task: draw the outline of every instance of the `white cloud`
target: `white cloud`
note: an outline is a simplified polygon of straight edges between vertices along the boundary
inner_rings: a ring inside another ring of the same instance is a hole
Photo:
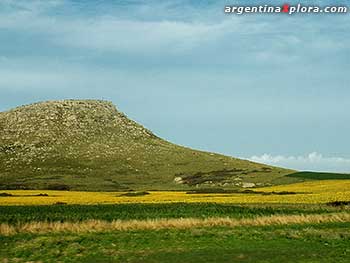
[[[165,19],[155,21],[139,20],[136,18],[122,18],[117,16],[107,15],[95,15],[90,17],[78,16],[54,16],[46,14],[42,10],[50,9],[56,2],[51,2],[46,5],[40,1],[37,1],[36,8],[29,8],[25,5],[12,5],[13,8],[9,11],[4,13],[0,16],[0,29],[39,34],[46,36],[48,40],[54,44],[66,47],[83,48],[92,49],[100,51],[124,52],[136,54],[145,53],[145,54],[152,53],[161,54],[162,52],[171,53],[190,51],[204,43],[217,40],[231,30],[232,24],[224,21],[220,21],[212,23],[195,21],[177,21]]]
[[[301,170],[319,171],[328,172],[350,172],[350,159],[345,158],[341,157],[326,157],[316,152],[309,153],[311,154],[300,156],[288,156],[278,155],[274,156],[269,154],[264,154],[260,156],[253,156],[247,159],[256,162],[263,163],[271,165],[284,167],[292,169]]]
[[[66,27],[61,38],[55,40],[59,43],[70,46],[110,51],[146,53],[151,52],[158,53],[165,51],[168,53],[173,53],[191,50],[202,43],[216,39],[225,31],[225,24],[212,24],[214,25],[196,23],[165,21],[149,22],[120,20],[110,17],[103,17],[96,20],[84,21],[76,22]]]
[[[99,13],[94,13],[89,17],[76,13],[64,16],[58,14],[54,15],[49,12],[60,6],[71,11],[70,1],[34,1],[29,4],[25,1],[12,1],[8,0],[0,4],[0,8],[6,6],[13,6],[2,13],[0,19],[0,29],[5,29],[15,32],[33,33],[37,38],[40,34],[46,42],[53,44],[55,48],[72,48],[92,50],[99,52],[115,52],[119,54],[158,56],[167,55],[189,55],[194,62],[196,57],[201,61],[207,57],[209,62],[220,59],[222,63],[228,63],[225,61],[255,63],[273,63],[277,65],[297,62],[304,58],[304,54],[316,49],[325,50],[342,49],[348,45],[348,40],[329,39],[329,36],[315,34],[315,30],[321,30],[324,25],[319,25],[312,21],[305,23],[287,19],[280,23],[276,23],[275,17],[245,16],[229,16],[219,13],[219,9],[214,8],[210,12],[216,19],[205,16],[192,15],[191,19],[186,19],[186,8],[177,6],[175,7],[166,2],[162,5],[149,4],[137,5],[136,10],[129,11],[128,16],[112,11],[107,15]],[[142,19],[144,12],[148,15],[147,19]],[[311,42],[308,35],[312,35],[312,39],[318,39]],[[148,18],[154,13],[154,19]],[[158,17],[161,13],[164,17]],[[156,10],[152,7],[156,5]],[[289,28],[294,29],[289,32]],[[287,29],[289,34],[285,34]]]

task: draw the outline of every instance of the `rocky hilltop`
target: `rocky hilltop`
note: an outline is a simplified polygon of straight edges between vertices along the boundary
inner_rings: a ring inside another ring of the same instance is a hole
[[[55,189],[100,190],[153,189],[175,189],[193,187],[237,187],[267,185],[288,180],[284,176],[292,171],[250,162],[217,154],[198,151],[172,144],[159,138],[142,126],[129,119],[110,102],[94,100],[64,100],[43,102],[24,106],[0,113],[0,189]]]
[[[16,108],[7,112],[0,113],[0,124],[2,127],[1,141],[5,143],[24,144],[34,144],[47,142],[52,143],[58,143],[69,140],[72,143],[80,143],[82,138],[89,139],[89,138],[102,135],[107,138],[113,139],[113,137],[122,135],[131,138],[149,137],[154,136],[152,133],[136,123],[128,119],[125,115],[118,111],[114,105],[110,102],[91,100],[67,100],[63,101],[55,101],[38,103]]]

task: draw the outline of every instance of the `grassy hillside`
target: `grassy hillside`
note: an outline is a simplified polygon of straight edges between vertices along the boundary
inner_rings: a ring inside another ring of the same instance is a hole
[[[297,173],[293,173],[286,176],[290,177],[297,178],[308,180],[350,180],[350,174],[335,173],[331,173],[313,172],[295,172]]]
[[[133,189],[187,189],[191,187],[238,187],[255,185],[261,186],[279,183],[298,182],[300,178],[284,176],[294,171],[269,166],[207,152],[198,151],[172,144],[156,136],[151,132],[128,118],[122,113],[118,111],[112,103],[104,101],[86,100],[67,100],[63,101],[52,101],[33,104],[16,108],[0,114],[0,189],[50,189],[103,190],[107,191]]]

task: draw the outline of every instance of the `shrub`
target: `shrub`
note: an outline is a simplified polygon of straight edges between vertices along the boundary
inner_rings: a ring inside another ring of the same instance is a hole
[[[151,193],[144,191],[140,191],[142,192],[130,192],[120,195],[122,196],[126,196],[130,197],[139,196],[149,195]]]
[[[6,193],[0,193],[0,197],[5,197],[14,196],[12,194]]]
[[[338,207],[339,206],[350,206],[350,201],[335,201],[327,203],[327,205]]]
[[[55,190],[64,191],[68,191],[70,190],[70,186],[63,184],[52,184],[48,186],[48,190]]]

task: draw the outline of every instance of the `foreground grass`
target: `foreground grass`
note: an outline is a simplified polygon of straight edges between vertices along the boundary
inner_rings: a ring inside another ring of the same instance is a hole
[[[350,210],[346,207],[331,207],[324,205],[278,205],[274,204],[258,205],[240,205],[209,203],[163,203],[157,204],[82,205],[30,206],[0,206],[0,262],[88,262],[237,262],[350,262]]]
[[[188,229],[202,227],[209,227],[226,226],[230,227],[245,226],[268,226],[294,224],[327,223],[333,222],[346,223],[350,222],[350,213],[332,213],[334,214],[314,215],[278,215],[250,218],[246,219],[218,218],[213,217],[204,219],[189,218],[169,219],[128,220],[126,221],[118,220],[114,220],[110,222],[98,220],[91,220],[79,222],[33,222],[22,224],[13,225],[4,223],[0,224],[0,235],[9,236],[24,233],[51,233],[68,232],[73,233],[96,232],[121,231],[136,230],[145,230],[176,229]]]
[[[0,236],[0,258],[5,262],[29,262],[156,262],[350,262],[350,223],[323,223],[317,224],[252,226],[222,227],[198,227],[187,229],[162,229],[155,231],[148,230],[118,231],[94,233],[82,233],[76,234],[68,233],[22,234],[11,236]]]

